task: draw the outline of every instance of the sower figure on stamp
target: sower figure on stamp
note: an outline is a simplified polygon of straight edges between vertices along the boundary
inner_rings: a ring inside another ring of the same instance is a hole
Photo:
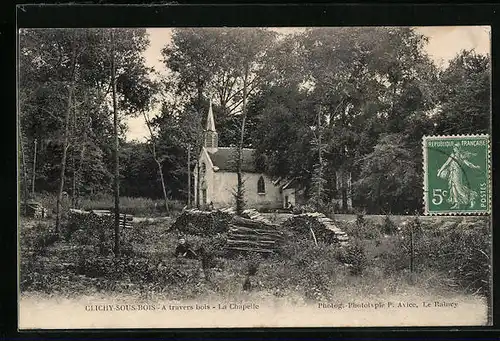
[[[464,179],[465,172],[462,168],[465,166],[475,169],[480,169],[480,167],[471,163],[467,159],[476,154],[464,151],[460,148],[460,144],[456,143],[453,148],[453,151],[446,161],[437,172],[437,176],[448,181],[449,197],[448,202],[452,204],[451,210],[459,207],[459,205],[469,205],[472,209],[478,196],[478,193],[469,187],[467,179]]]
[[[189,244],[188,244],[184,238],[180,238],[179,243],[176,248],[175,253],[175,257],[179,256],[191,259],[196,259],[197,257],[196,253],[191,249]]]

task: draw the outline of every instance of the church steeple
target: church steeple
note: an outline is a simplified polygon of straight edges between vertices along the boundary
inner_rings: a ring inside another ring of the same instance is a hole
[[[204,145],[208,152],[213,153],[217,151],[218,147],[218,135],[216,131],[212,107],[212,100],[210,99],[209,109],[207,119],[207,123],[205,133]]]

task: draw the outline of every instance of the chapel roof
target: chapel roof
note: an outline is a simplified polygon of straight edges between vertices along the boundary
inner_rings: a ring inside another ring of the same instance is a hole
[[[236,165],[237,147],[219,147],[214,153],[208,152],[208,154],[214,166],[218,167],[222,171],[236,171]],[[255,149],[243,148],[242,153],[242,171],[244,172],[253,173],[257,172],[255,165]]]

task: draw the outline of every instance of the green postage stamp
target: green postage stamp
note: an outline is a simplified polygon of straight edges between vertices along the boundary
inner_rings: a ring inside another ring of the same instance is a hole
[[[456,215],[489,214],[491,203],[490,162],[490,144],[488,135],[459,135],[457,136],[424,136],[423,141],[424,173],[424,191],[425,215]]]

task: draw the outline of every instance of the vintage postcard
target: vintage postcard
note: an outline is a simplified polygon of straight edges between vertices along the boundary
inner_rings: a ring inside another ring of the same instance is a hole
[[[492,324],[491,115],[490,26],[445,26],[439,27],[79,28],[23,28],[18,31],[18,181],[19,329],[318,327],[488,326]]]

